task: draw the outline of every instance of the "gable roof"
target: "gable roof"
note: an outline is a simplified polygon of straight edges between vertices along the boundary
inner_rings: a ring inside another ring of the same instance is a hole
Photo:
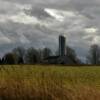
[[[65,56],[50,56],[44,59],[44,60],[51,64],[51,63],[56,64],[78,64],[78,61],[74,59],[69,58],[71,57]]]

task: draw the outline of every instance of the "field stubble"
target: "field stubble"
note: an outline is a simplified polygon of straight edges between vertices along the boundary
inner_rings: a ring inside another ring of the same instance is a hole
[[[29,65],[23,66],[19,65],[13,66],[8,65],[10,66],[0,66],[0,100],[100,100],[100,68],[98,67],[66,67],[58,66],[60,67],[53,66],[45,67],[40,65],[28,66]]]

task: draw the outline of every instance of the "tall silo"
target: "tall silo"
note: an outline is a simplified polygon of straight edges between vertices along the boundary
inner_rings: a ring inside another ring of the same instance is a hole
[[[59,56],[65,56],[66,54],[66,38],[62,35],[60,35],[59,38]]]

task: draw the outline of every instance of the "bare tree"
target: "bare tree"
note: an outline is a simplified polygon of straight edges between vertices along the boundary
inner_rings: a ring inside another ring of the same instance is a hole
[[[66,48],[66,55],[73,59],[77,59],[77,56],[75,50],[68,46]]]
[[[32,48],[27,49],[26,53],[24,57],[26,65],[27,64],[34,64],[39,63],[39,54],[38,50],[35,49],[31,47]]]
[[[23,58],[25,53],[25,49],[22,47],[16,47],[18,48],[14,48],[12,51],[16,56],[16,60],[17,64],[23,64],[24,63],[24,59]]]
[[[97,44],[93,44],[93,46],[92,44],[88,53],[87,60],[88,64],[99,64],[100,62],[100,48]]]
[[[44,48],[42,52],[43,54],[42,53],[44,59],[45,58],[46,58],[52,55],[52,52],[50,48]]]
[[[16,56],[12,53],[6,53],[8,54],[4,54],[6,55],[2,58],[3,64],[16,64]]]

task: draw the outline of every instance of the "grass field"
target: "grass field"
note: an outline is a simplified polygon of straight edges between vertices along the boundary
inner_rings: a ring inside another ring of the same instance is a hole
[[[12,66],[8,65],[10,66],[0,66],[0,100],[100,100],[100,67],[73,67],[51,66],[43,66],[39,65],[29,66],[28,65],[24,66],[19,65],[21,66],[15,65],[17,66]]]

